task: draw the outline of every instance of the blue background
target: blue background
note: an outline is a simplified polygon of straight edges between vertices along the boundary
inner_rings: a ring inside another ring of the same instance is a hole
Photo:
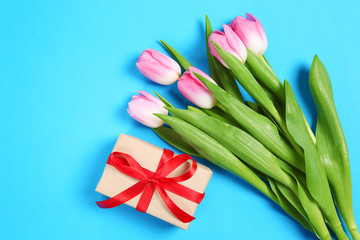
[[[106,198],[94,191],[118,134],[127,133],[163,147],[170,147],[156,136],[150,129],[139,124],[129,117],[126,111],[127,103],[136,90],[157,91],[180,107],[188,103],[179,93],[176,86],[163,86],[153,83],[141,75],[135,65],[138,56],[146,47],[164,51],[158,40],[163,39],[177,49],[196,66],[207,71],[206,55],[204,41],[204,15],[208,13],[214,28],[221,28],[223,23],[228,23],[235,17],[250,12],[260,19],[267,34],[269,45],[266,55],[279,77],[285,78],[291,83],[308,119],[314,128],[315,107],[310,97],[307,81],[308,73],[313,56],[317,53],[328,69],[331,76],[337,108],[348,143],[351,161],[355,215],[360,225],[360,152],[359,143],[360,93],[360,47],[360,5],[358,0],[338,1],[272,1],[266,0],[180,1],[27,1],[1,0],[0,5],[0,147],[0,239],[240,239],[315,239],[276,206],[243,181],[204,160],[199,161],[213,168],[214,174],[207,189],[206,196],[196,213],[197,218],[186,232],[151,216],[140,213],[127,206],[104,210],[97,207],[95,201]]]

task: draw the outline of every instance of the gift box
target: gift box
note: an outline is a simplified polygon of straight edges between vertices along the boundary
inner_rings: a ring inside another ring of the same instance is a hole
[[[207,167],[195,162],[189,155],[175,155],[169,150],[165,150],[152,144],[129,135],[121,134],[118,138],[112,153],[109,158],[104,170],[103,174],[96,188],[96,191],[111,198],[98,203],[99,206],[105,208],[117,206],[123,203],[168,222],[185,230],[188,228],[196,209],[202,198],[207,185],[212,175],[212,171]],[[128,197],[130,191],[136,197]],[[123,199],[119,202],[118,198],[120,194]],[[174,167],[174,163],[177,167],[174,169],[170,169]],[[134,174],[134,168],[138,172]],[[155,173],[155,179],[151,178]],[[136,191],[141,192],[137,195]]]

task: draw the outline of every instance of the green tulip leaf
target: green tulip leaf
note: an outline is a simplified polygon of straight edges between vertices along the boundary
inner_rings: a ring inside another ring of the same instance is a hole
[[[264,115],[264,114],[260,106],[256,103],[249,101],[244,102],[246,103],[246,105],[256,112],[262,115]]]
[[[203,109],[204,112],[208,114],[207,115],[211,116],[217,119],[222,121],[223,122],[234,126],[238,126],[237,122],[230,116],[228,114],[224,114],[220,109],[216,108],[211,108],[213,109]]]
[[[162,40],[160,40],[160,41],[166,49],[174,58],[181,66],[185,71],[188,71],[189,67],[193,66],[192,65],[189,61],[173,48],[168,44]]]
[[[200,109],[192,106],[188,106],[188,110],[191,111],[199,113],[204,114],[206,115],[207,114]]]
[[[193,148],[182,139],[181,136],[176,133],[173,129],[163,126],[162,126],[158,128],[154,128],[153,131],[160,137],[169,144],[187,154],[194,156],[200,157],[200,156],[194,148]]]
[[[305,185],[299,182],[298,183],[298,192],[299,198],[313,227],[315,231],[317,236],[321,239],[327,240],[331,240],[332,239],[328,229],[327,228],[324,218],[320,209],[315,199],[313,199],[311,195],[307,190]]]
[[[316,142],[321,161],[325,169],[327,177],[334,195],[335,200],[339,209],[350,232],[354,239],[360,239],[359,232],[354,219],[352,198],[350,168],[348,151],[343,131],[336,110],[330,79],[325,67],[319,59],[318,56],[315,56],[310,70],[309,83],[312,95],[314,99],[318,115],[316,131]]]
[[[283,85],[281,82],[278,78],[266,64],[257,56],[251,51],[247,48],[247,58],[245,64],[254,77],[263,85],[275,96],[280,100],[284,100],[284,96]]]
[[[314,231],[310,223],[308,222],[306,213],[302,206],[300,201],[299,200],[290,189],[280,183],[278,183],[275,181],[269,178],[268,181],[269,179],[270,186],[273,191],[277,197],[280,205],[286,213],[287,213],[297,221],[305,228],[312,232]],[[300,211],[298,209],[299,207]]]
[[[216,70],[218,76],[221,82],[221,87],[222,85],[223,89],[236,98],[242,102],[244,102],[243,98],[240,91],[235,79],[234,78],[231,74],[231,72],[225,67],[215,58],[214,59],[214,66]]]
[[[164,103],[164,105],[168,107],[172,107],[173,105],[163,97],[159,94],[156,92],[154,92],[159,99]]]
[[[214,60],[215,60],[210,51],[209,44],[208,40],[210,35],[213,33],[213,30],[209,19],[207,15],[205,15],[205,39],[206,43],[207,55],[208,62],[210,73],[211,78],[221,87],[222,87],[221,81],[218,76],[214,65]]]
[[[321,210],[324,214],[330,225],[340,239],[345,239],[346,234],[344,233],[333,202],[329,184],[325,170],[320,160],[316,147],[308,130],[305,118],[303,117],[303,113],[288,82],[285,81],[286,115],[286,122],[290,133],[295,141],[301,146],[304,151],[305,158],[306,178],[306,186],[313,197],[318,203]]]
[[[213,43],[214,47],[221,58],[225,62],[232,72],[235,77],[244,88],[264,110],[270,115],[272,120],[277,124],[286,138],[286,139],[297,152],[301,154],[301,150],[293,139],[291,135],[288,131],[285,121],[267,94],[251,73],[243,63],[236,57],[230,53],[221,48],[217,43]]]
[[[279,163],[279,159],[274,155],[259,142],[249,134],[242,130],[229,124],[223,122],[213,117],[186,110],[165,107],[173,115],[189,123],[210,136],[220,143],[226,148],[249,165],[270,177],[288,186],[292,184],[292,178],[288,176],[288,174],[282,170]]]
[[[299,169],[305,171],[304,163],[301,156],[299,156],[281,137],[275,124],[264,116],[257,113],[213,83],[200,75],[194,73],[206,86],[212,93],[226,110],[229,115],[236,121],[241,128],[247,132],[264,145],[268,149],[280,158]]]
[[[224,50],[218,44],[214,43],[212,44],[221,58],[227,65],[230,69],[235,77],[248,93],[253,97],[255,101],[263,107],[278,123],[282,123],[281,117],[272,102],[267,95],[263,89],[249,71],[246,67],[238,58]]]
[[[243,98],[241,94],[238,86],[235,80],[230,73],[228,69],[227,69],[211,54],[209,46],[209,37],[213,31],[212,27],[209,20],[207,16],[205,17],[206,33],[206,38],[207,54],[211,76],[220,87],[222,87],[226,91],[238,99],[238,100],[243,101]]]
[[[235,127],[225,123],[210,116],[184,110],[172,108],[167,108],[170,113],[178,117],[191,124],[200,130],[212,137],[247,164],[269,177],[280,182],[276,185],[281,193],[296,210],[299,214],[295,215],[297,219],[301,219],[301,223],[311,230],[306,220],[309,211],[317,229],[322,235],[327,235],[328,231],[324,222],[321,212],[316,203],[309,194],[304,196],[306,189],[301,192],[298,191],[298,185],[306,181],[303,173],[282,162],[278,159],[260,143],[250,135],[243,131]],[[302,194],[301,198],[306,198],[304,205],[297,197]],[[295,181],[283,169],[283,168],[290,172],[292,176],[296,176]],[[280,196],[276,194],[279,200],[280,202]],[[290,206],[287,206],[289,211],[291,210]],[[299,176],[301,180],[297,180]],[[305,211],[304,207],[308,208]],[[290,214],[296,214],[294,212]]]
[[[331,237],[326,225],[324,217],[316,201],[312,196],[306,187],[306,178],[304,174],[300,171],[292,166],[284,162],[280,162],[282,168],[294,178],[297,184],[297,190],[296,194],[301,203],[302,207],[306,214],[303,213],[300,206],[297,205],[295,201],[292,201],[293,205],[296,206],[300,213],[302,211],[303,216],[307,216],[307,218],[313,227],[315,232],[320,239],[327,239],[331,240]],[[288,195],[288,200],[293,198],[289,195],[284,192],[282,193]]]

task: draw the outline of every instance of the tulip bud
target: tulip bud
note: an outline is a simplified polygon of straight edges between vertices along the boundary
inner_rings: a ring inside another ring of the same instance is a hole
[[[228,68],[228,67],[225,63],[221,58],[215,49],[212,42],[214,42],[217,44],[226,51],[232,54],[236,57],[242,62],[244,63],[246,61],[247,55],[246,47],[245,46],[240,39],[230,27],[224,24],[224,32],[217,30],[210,35],[209,38],[209,45],[211,54],[219,60],[224,66]]]
[[[194,67],[189,67],[189,71],[186,71],[180,78],[178,82],[178,87],[180,92],[191,102],[199,107],[206,109],[210,109],[217,103],[217,99],[213,95],[201,81],[194,75],[193,71],[198,74],[206,78],[210,81],[216,84],[214,80],[212,79],[206,74],[200,70]]]
[[[148,49],[143,51],[136,64],[141,73],[153,81],[163,85],[169,85],[175,82],[180,77],[181,73],[181,69],[178,63],[166,55],[158,51],[152,49]]]
[[[168,111],[164,108],[164,104],[160,100],[154,96],[144,91],[138,91],[139,95],[134,95],[131,100],[128,104],[128,108],[127,110],[130,116],[139,122],[149,127],[153,128],[157,128],[163,125],[164,122],[159,118],[152,114],[157,113],[164,114],[168,114]]]
[[[259,20],[250,14],[246,13],[246,18],[239,16],[234,19],[231,23],[230,26],[239,37],[245,45],[245,46],[259,57],[263,55],[267,48],[267,38],[265,34],[264,30]]]

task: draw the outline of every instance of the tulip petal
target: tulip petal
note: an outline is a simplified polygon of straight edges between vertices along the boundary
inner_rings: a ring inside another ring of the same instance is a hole
[[[243,63],[246,61],[247,56],[247,52],[246,48],[244,44],[241,40],[236,34],[229,26],[224,24],[223,26],[226,37],[230,47],[231,47],[234,53],[236,53],[237,57],[240,58]]]
[[[191,76],[193,79],[197,79],[198,78],[194,75],[193,71],[194,72],[204,77],[210,81],[217,85],[215,81],[209,76],[205,73],[199,69],[194,67],[189,67],[189,71]],[[206,88],[204,84],[199,80],[197,82],[200,84],[205,88]]]
[[[163,102],[159,99],[152,95],[144,91],[138,90],[137,92],[143,96],[147,98],[147,100],[148,100],[161,107],[165,106]],[[135,96],[137,96],[136,94]],[[140,95],[139,97],[141,97]]]
[[[246,19],[250,20],[251,21],[255,22],[256,25],[259,31],[259,33],[262,37],[267,43],[267,38],[265,32],[261,23],[258,19],[249,13],[246,13]]]
[[[160,84],[167,85],[174,83],[181,75],[181,69],[179,65],[172,59],[166,55],[155,50],[151,49],[146,49],[148,50],[143,51],[136,64],[140,72],[151,80]]]
[[[158,62],[164,66],[169,68],[173,70],[179,74],[181,74],[181,69],[178,63],[171,58],[164,54],[158,51],[152,49],[148,49],[148,50],[151,54],[154,59],[158,61]]]
[[[180,74],[174,70],[168,68],[156,61],[145,61],[143,62],[137,62],[136,64],[140,72],[148,78],[155,82],[156,82],[163,85],[169,85],[173,83],[179,78]]]
[[[242,41],[246,47],[256,54],[257,56],[261,56],[266,51],[267,45],[267,40],[266,35],[262,26],[259,20],[252,15],[247,12],[246,18],[239,16],[234,19],[231,23],[230,26]]]
[[[227,67],[225,63],[221,58],[215,49],[213,45],[213,41],[214,42],[220,45],[221,47],[222,45],[224,49],[227,48],[228,43],[227,42],[224,33],[218,30],[215,30],[210,36],[208,42],[209,40],[209,46],[211,54],[216,58],[226,67]]]
[[[228,68],[228,67],[218,54],[214,47],[212,42],[214,42],[220,46],[226,51],[230,53],[241,60],[242,62],[246,62],[247,53],[246,49],[244,45],[241,41],[239,37],[227,26],[225,24],[224,28],[226,32],[226,33],[220,32],[222,31],[217,30],[210,35],[209,40],[209,45],[211,54],[219,60],[224,66]]]
[[[207,78],[211,81],[215,83],[214,80],[213,80],[200,70],[192,67],[191,68],[190,66],[189,71],[185,72],[181,78],[179,79],[178,84],[179,91],[191,102],[196,105],[202,108],[209,109],[213,107],[216,104],[217,100],[212,94],[199,79],[196,78],[192,72],[193,71],[198,73],[203,76]]]
[[[127,110],[130,116],[139,122],[149,127],[154,128],[160,127],[164,122],[159,118],[152,114],[157,113],[164,114],[168,114],[167,110],[163,108],[163,105],[161,101],[152,95],[146,92],[142,91],[137,91],[142,95],[137,95],[133,96],[131,101],[128,104],[128,108]]]

